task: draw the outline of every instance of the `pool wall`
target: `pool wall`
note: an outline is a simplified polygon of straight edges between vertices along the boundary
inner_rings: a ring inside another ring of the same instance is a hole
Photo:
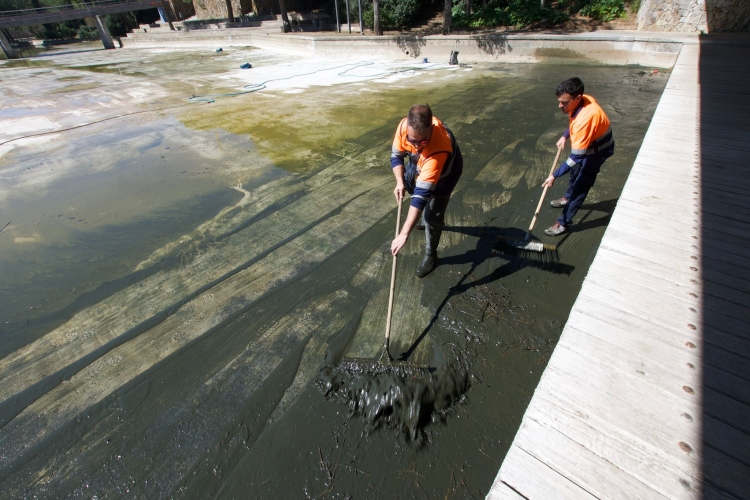
[[[581,64],[641,65],[645,67],[670,68],[674,65],[682,44],[678,41],[649,36],[618,34],[614,36],[605,34],[547,35],[509,35],[417,36],[361,37],[343,36],[296,36],[255,33],[250,29],[193,31],[186,33],[133,33],[122,40],[124,47],[155,47],[248,46],[301,56],[328,58],[361,58],[371,60],[423,60],[427,58],[429,62],[448,61],[452,50],[458,50],[458,62],[547,62]]]

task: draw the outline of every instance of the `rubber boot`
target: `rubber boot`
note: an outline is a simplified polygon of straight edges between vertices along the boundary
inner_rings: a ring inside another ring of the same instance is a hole
[[[437,252],[427,252],[424,257],[421,263],[417,268],[415,273],[418,278],[423,278],[430,274],[434,269],[436,265],[437,261]]]
[[[425,228],[426,238],[426,242],[425,255],[421,263],[417,268],[415,273],[418,278],[423,278],[431,273],[437,265],[437,249],[442,231],[442,229],[439,230],[429,226]]]

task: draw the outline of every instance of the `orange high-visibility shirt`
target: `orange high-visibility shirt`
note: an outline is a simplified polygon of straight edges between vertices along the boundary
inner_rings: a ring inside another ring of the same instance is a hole
[[[592,96],[583,94],[583,105],[577,113],[574,112],[570,119],[569,126],[571,145],[571,155],[580,155],[584,156],[594,154],[608,146],[612,142],[610,121],[603,110]]]
[[[432,135],[420,154],[415,146],[407,140],[407,118],[402,119],[397,128],[392,147],[391,164],[392,168],[404,165],[404,158],[408,155],[416,166],[418,174],[411,204],[422,209],[434,191],[440,179],[450,176],[452,169],[452,159],[455,147],[455,140],[450,132],[439,119],[433,117]]]

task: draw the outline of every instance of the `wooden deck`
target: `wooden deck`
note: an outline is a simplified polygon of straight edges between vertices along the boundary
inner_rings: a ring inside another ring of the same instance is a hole
[[[750,197],[750,44],[709,42],[684,45],[597,254],[564,329],[563,334],[527,410],[521,425],[487,499],[633,498],[750,499]]]

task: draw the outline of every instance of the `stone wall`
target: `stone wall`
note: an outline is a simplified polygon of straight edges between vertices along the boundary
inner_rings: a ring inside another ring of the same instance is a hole
[[[750,31],[750,1],[746,0],[643,0],[638,13],[638,29],[649,31],[709,32],[724,31]]]
[[[276,15],[280,13],[280,7],[279,0],[232,0],[233,14],[236,17],[249,14],[265,17]],[[199,20],[216,19],[226,19],[227,16],[225,0],[169,0],[175,2],[187,1],[192,3],[195,7],[195,13]],[[288,12],[299,11],[310,11],[311,2],[303,0],[285,0],[285,5]],[[357,0],[349,0],[353,3]],[[344,0],[339,0],[343,4]]]
[[[735,32],[746,31],[750,31],[750,1],[746,0],[706,0],[706,14],[710,32],[717,31],[731,31]]]
[[[193,0],[193,4],[195,8],[196,17],[200,20],[213,19],[227,19],[228,16],[226,4],[226,0]],[[231,3],[234,17],[238,17],[253,11],[252,0],[231,0]]]
[[[178,21],[192,17],[195,13],[195,9],[192,0],[165,0],[171,10],[172,20]]]

